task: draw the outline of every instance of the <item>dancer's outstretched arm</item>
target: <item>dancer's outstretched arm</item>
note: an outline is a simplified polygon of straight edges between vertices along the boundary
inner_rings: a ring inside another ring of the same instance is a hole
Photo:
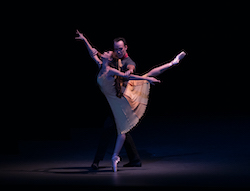
[[[90,55],[94,60],[97,64],[100,69],[102,62],[98,57],[97,55],[98,51],[90,45],[90,44],[86,38],[87,37],[84,37],[82,33],[80,33],[77,29],[76,34],[80,35],[77,37],[75,37],[75,39],[79,39],[84,41],[85,42],[85,46],[86,45]]]
[[[160,83],[160,80],[158,80],[153,77],[147,77],[136,75],[132,75],[131,73],[128,77],[125,73],[118,71],[120,70],[114,69],[116,68],[109,67],[108,77],[109,76],[115,76],[113,75],[124,77],[129,79],[130,80],[145,80],[149,81],[153,86],[155,82],[156,83]]]
[[[161,74],[169,68],[173,66],[178,64],[181,59],[183,59],[186,54],[183,50],[182,52],[177,55],[174,60],[169,63],[164,64],[164,65],[157,67],[153,69],[148,72],[148,76],[155,76],[153,77],[157,76]]]

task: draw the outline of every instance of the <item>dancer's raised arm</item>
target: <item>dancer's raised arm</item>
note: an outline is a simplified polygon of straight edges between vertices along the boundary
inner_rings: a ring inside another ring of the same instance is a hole
[[[91,57],[91,58],[95,59],[94,60],[97,64],[100,69],[102,62],[98,57],[97,55],[98,53],[98,51],[90,45],[90,44],[86,38],[87,37],[84,37],[82,33],[80,33],[77,29],[76,34],[80,35],[77,37],[75,37],[75,39],[79,39],[84,41]]]

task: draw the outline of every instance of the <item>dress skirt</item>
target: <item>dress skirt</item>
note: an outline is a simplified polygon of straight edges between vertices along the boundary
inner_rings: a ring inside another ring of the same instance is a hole
[[[108,80],[105,74],[99,76],[97,80],[101,90],[104,94],[108,101],[114,116],[117,130],[118,134],[123,134],[128,132],[137,125],[141,117],[144,115],[148,102],[150,87],[150,83],[146,80],[129,80],[126,88],[121,98],[117,98],[114,84],[114,80]],[[148,74],[144,75],[145,76]]]

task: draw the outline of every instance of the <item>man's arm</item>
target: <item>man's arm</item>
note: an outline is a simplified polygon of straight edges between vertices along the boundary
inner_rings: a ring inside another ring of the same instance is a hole
[[[135,66],[130,64],[128,65],[127,66],[128,71],[127,71],[124,73],[130,72],[130,74],[134,73],[135,69]]]

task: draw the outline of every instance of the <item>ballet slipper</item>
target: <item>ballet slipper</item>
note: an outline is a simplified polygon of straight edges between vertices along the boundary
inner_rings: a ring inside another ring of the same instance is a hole
[[[185,56],[186,54],[183,50],[182,52],[178,54],[172,62],[173,65],[175,65],[179,63],[181,59],[183,59]]]
[[[113,155],[112,160],[112,168],[114,172],[117,172],[117,165],[119,161],[120,163],[120,157],[116,155]]]

